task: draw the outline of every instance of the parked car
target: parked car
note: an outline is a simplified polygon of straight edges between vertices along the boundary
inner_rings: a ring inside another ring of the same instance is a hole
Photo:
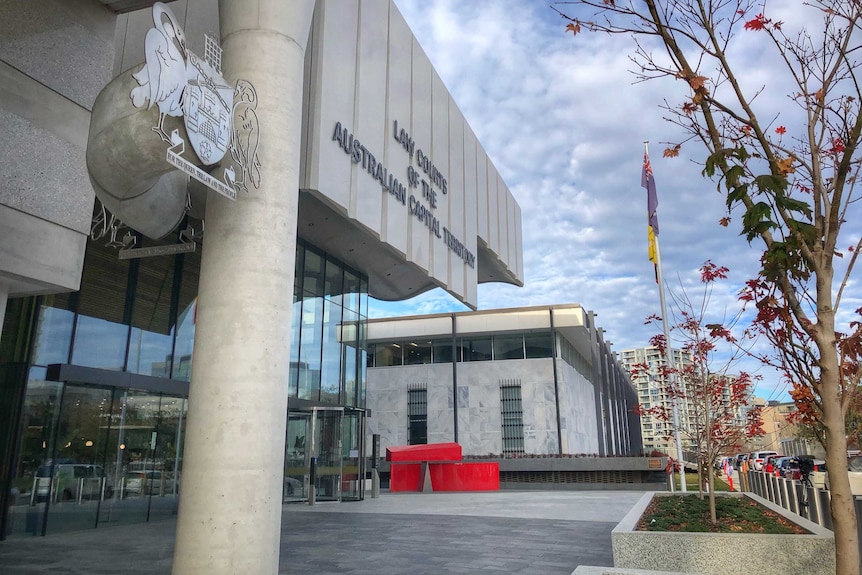
[[[793,462],[793,457],[786,456],[777,459],[774,464],[775,470],[775,475],[778,477],[789,477],[790,472],[794,463]]]
[[[741,469],[742,462],[747,460],[748,458],[748,454],[737,454],[735,457],[735,461],[734,465],[737,470]]]
[[[284,485],[283,496],[287,498],[298,497],[303,495],[303,482],[291,476],[285,476],[284,481]]]
[[[850,483],[851,491],[852,495],[856,496],[858,495],[862,496],[862,455],[858,455],[850,460],[848,464],[848,476]],[[829,489],[829,477],[827,472],[826,477],[826,489]]]
[[[150,495],[152,494],[161,495],[168,495],[173,494],[175,480],[170,476],[172,474],[156,470],[129,471],[125,476],[125,481],[124,494]]]
[[[46,464],[39,467],[36,472],[34,490],[36,501],[46,501],[52,492],[57,500],[98,499],[101,495],[104,482],[104,498],[110,498],[113,494],[113,485],[106,476],[102,467],[98,465],[72,463],[54,464]]]
[[[761,471],[766,458],[770,455],[777,455],[777,452],[773,451],[756,451],[749,454],[748,462],[749,462],[750,469],[757,471]]]
[[[774,472],[775,468],[775,462],[780,458],[785,456],[781,454],[774,454],[766,457],[766,458],[763,464],[762,470],[770,474]]]

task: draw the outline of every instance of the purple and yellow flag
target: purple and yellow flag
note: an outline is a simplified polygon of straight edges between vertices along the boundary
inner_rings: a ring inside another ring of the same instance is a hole
[[[657,215],[657,210],[658,202],[655,182],[648,154],[645,151],[644,156],[642,179],[642,186],[647,189],[648,217],[648,256],[650,261],[658,266],[658,260],[656,239],[659,233],[659,229]]]

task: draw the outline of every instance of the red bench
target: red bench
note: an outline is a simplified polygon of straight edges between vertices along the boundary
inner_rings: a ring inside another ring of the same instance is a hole
[[[390,492],[403,491],[427,492],[432,491],[495,491],[500,489],[499,474],[499,464],[495,462],[463,462],[461,445],[454,443],[430,444],[388,447],[386,451],[386,459],[390,464]]]

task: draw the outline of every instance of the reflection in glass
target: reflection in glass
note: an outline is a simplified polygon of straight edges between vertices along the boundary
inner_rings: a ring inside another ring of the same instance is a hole
[[[45,512],[49,499],[50,483],[40,476],[46,475],[49,480],[51,472],[45,472],[44,466],[52,464],[56,427],[56,421],[59,414],[62,383],[44,381],[45,368],[31,368],[24,401],[18,457],[14,464],[14,475],[11,486],[12,493],[7,520],[7,537],[42,535],[44,526]]]
[[[326,262],[326,271],[325,296],[340,306],[343,300],[344,280],[344,272],[343,267],[329,257]]]
[[[72,358],[72,363],[76,365],[119,371],[123,370],[129,330],[129,326],[93,317],[79,316],[75,334],[75,340]]]
[[[324,288],[324,260],[321,255],[310,249],[305,249],[305,257],[304,274],[302,278],[303,292],[303,296],[317,296],[321,297],[325,295]]]
[[[182,308],[177,320],[176,339],[174,346],[174,356],[172,364],[172,375],[173,379],[185,381],[190,381],[191,369],[193,353],[193,346],[195,331],[195,317],[197,300],[193,299],[185,308]]]
[[[463,357],[463,361],[491,361],[492,355],[491,336],[486,337],[464,338],[461,341]]]
[[[300,335],[300,343],[298,373],[299,392],[298,397],[304,399],[319,400],[321,369],[321,347],[323,324],[323,305],[324,301],[322,297],[315,298],[306,298],[302,305]]]
[[[431,364],[431,342],[428,340],[407,341],[404,348],[405,352],[405,363],[408,365]]]
[[[46,296],[40,309],[37,327],[33,360],[33,364],[46,366],[57,363],[67,363],[69,359],[69,350],[74,322],[74,313],[64,307],[68,297],[62,299],[58,296]]]
[[[494,357],[495,360],[515,359],[524,359],[523,338],[522,334],[517,335],[503,336],[499,335],[493,337]]]
[[[383,344],[379,343],[374,346],[374,367],[398,366],[402,366],[402,352],[403,348],[402,343],[395,343]]]
[[[283,496],[285,501],[307,498],[307,486],[309,478],[309,472],[311,441],[311,413],[290,412],[287,427],[287,432],[285,450],[285,475]]]
[[[358,313],[344,308],[341,332],[341,338],[343,354],[342,359],[343,374],[342,378],[343,384],[343,404],[353,406],[357,405],[358,352],[358,340],[359,332],[357,328],[358,320]]]
[[[539,333],[527,334],[524,336],[525,342],[526,358],[546,358],[553,357],[551,333],[546,331],[545,333]]]
[[[432,340],[433,356],[433,363],[452,363],[452,344],[451,339]]]
[[[298,397],[299,368],[300,332],[303,302],[301,300],[293,302],[291,317],[290,356],[288,387],[288,393],[289,397]]]
[[[101,501],[114,497],[115,484],[107,477],[104,465],[108,426],[104,423],[110,417],[111,395],[108,389],[83,387],[66,384],[63,391],[61,407],[57,425],[52,462],[44,464],[37,473],[37,495],[44,489],[45,495],[49,497],[48,506],[47,534],[79,530],[95,527]]]
[[[341,385],[341,344],[339,340],[339,329],[342,319],[342,307],[333,302],[326,301],[324,307],[323,341],[321,375],[321,392],[320,401],[335,404],[339,403],[339,393]]]
[[[142,258],[138,265],[131,321],[132,328],[127,366],[129,372],[160,377],[169,377],[171,372],[171,361],[173,330],[171,299],[174,288],[174,259],[169,257]]]
[[[345,270],[344,275],[344,301],[343,306],[347,309],[357,313],[360,313],[359,299],[360,301],[360,292],[362,284],[358,275],[348,270]]]

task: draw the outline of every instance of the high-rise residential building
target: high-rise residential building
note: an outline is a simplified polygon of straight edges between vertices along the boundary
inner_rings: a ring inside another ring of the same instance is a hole
[[[658,450],[670,454],[676,453],[675,430],[672,418],[656,417],[655,410],[668,414],[673,414],[672,398],[662,381],[661,368],[666,362],[664,355],[656,346],[625,350],[620,353],[620,362],[630,372],[632,381],[637,388],[639,405],[642,413],[641,423],[644,451]],[[697,405],[691,394],[686,394],[678,400],[682,446],[684,450],[694,450],[695,427],[699,418]],[[732,406],[733,416],[730,423],[742,427],[746,425],[749,410],[756,404],[756,398],[750,395],[749,399],[739,405]],[[732,390],[729,382],[736,378],[738,374],[710,374],[711,378],[728,382],[722,388],[722,403],[731,407],[732,397]],[[672,349],[674,364],[679,371],[692,364],[693,358],[690,352],[684,350]]]
[[[671,454],[676,454],[676,445],[674,435],[674,425],[672,420],[666,420],[649,412],[656,407],[662,407],[666,413],[672,413],[672,399],[662,382],[661,369],[667,362],[663,354],[655,345],[648,347],[624,350],[620,354],[620,362],[630,372],[632,381],[637,390],[639,404],[642,412],[641,423],[643,446],[645,452],[656,450]],[[691,364],[692,359],[690,354],[682,350],[672,349],[674,363],[679,367]],[[681,429],[687,429],[689,425],[689,409],[686,401],[681,399],[679,407]],[[689,448],[688,442],[683,437],[683,449]],[[642,365],[646,369],[639,369]]]

